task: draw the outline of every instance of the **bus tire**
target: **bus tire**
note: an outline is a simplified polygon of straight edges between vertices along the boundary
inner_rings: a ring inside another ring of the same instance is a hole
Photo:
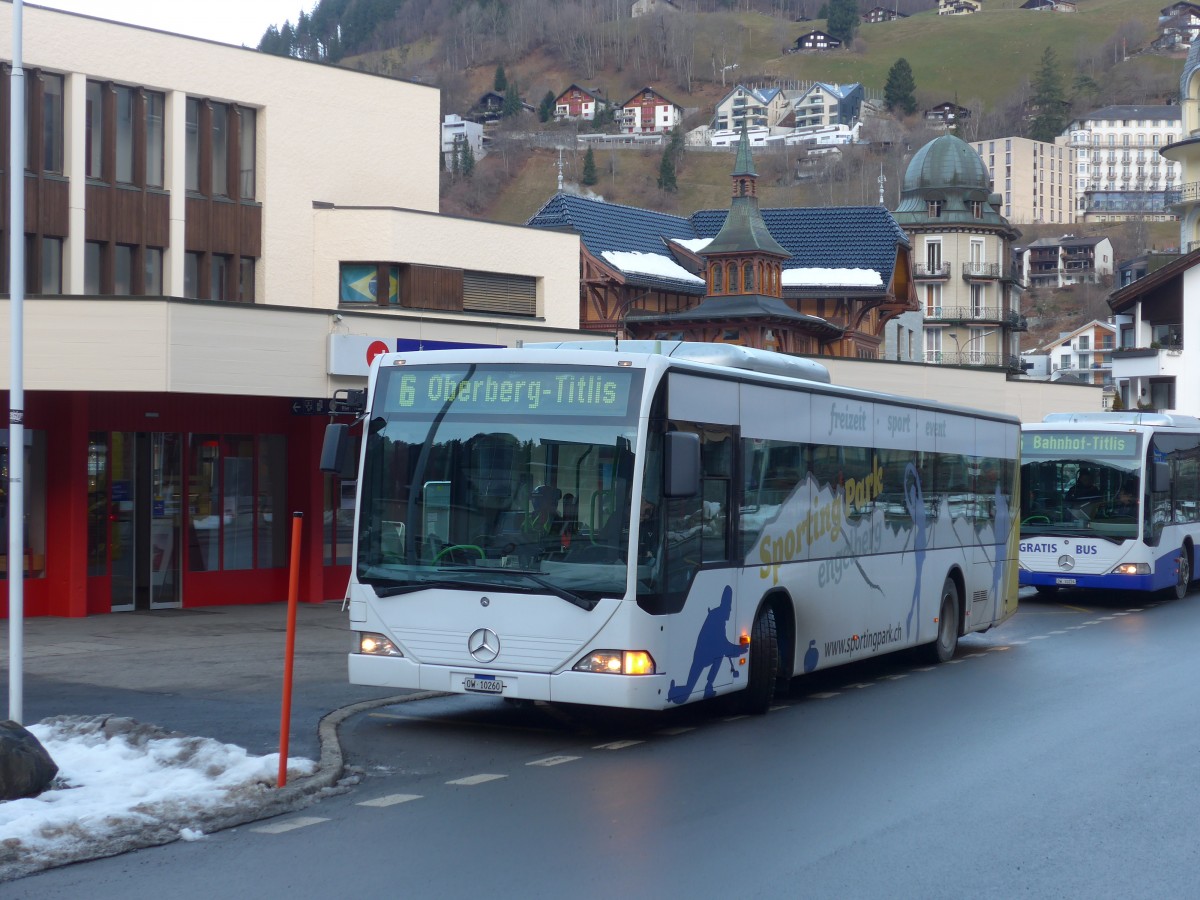
[[[773,703],[780,669],[780,659],[775,612],[771,604],[764,604],[758,611],[752,628],[749,652],[749,670],[746,674],[747,682],[746,688],[741,692],[739,705],[742,712],[750,714],[765,714]]]
[[[959,633],[959,599],[957,586],[952,578],[947,577],[942,588],[938,620],[938,630],[936,640],[927,647],[927,657],[929,662],[935,664],[945,662],[953,658],[957,648]]]
[[[1192,576],[1190,548],[1186,544],[1179,550],[1177,580],[1173,590],[1175,599],[1182,599],[1186,596]]]

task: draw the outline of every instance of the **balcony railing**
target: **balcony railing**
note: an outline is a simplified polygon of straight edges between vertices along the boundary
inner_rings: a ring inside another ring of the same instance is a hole
[[[1015,372],[1023,371],[1022,363],[1019,357],[1003,353],[976,352],[971,350],[963,351],[932,351],[927,350],[924,354],[924,360],[927,364],[940,365],[973,366],[980,366],[1005,369]]]
[[[1200,182],[1191,182],[1181,186],[1180,193],[1180,202],[1195,202],[1200,200]]]
[[[916,263],[914,267],[914,277],[919,278],[948,278],[950,274],[950,263],[940,263],[942,264],[932,265],[925,263]]]
[[[946,306],[925,306],[925,316],[926,320],[997,323],[1018,330],[1026,330],[1025,317],[999,306],[960,306],[956,307]]]
[[[999,278],[1001,275],[1002,266],[998,263],[970,262],[964,262],[962,265],[962,273],[964,278]]]

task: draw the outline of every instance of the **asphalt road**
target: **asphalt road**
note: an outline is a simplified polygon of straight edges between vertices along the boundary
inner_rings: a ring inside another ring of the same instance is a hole
[[[451,697],[400,704],[357,714],[341,728],[347,759],[364,773],[357,788],[295,813],[207,837],[42,873],[3,886],[6,899],[88,895],[92,898],[341,897],[368,891],[404,897],[561,896],[1036,897],[1190,896],[1198,861],[1195,798],[1200,795],[1200,714],[1197,710],[1200,593],[1179,601],[1132,604],[1120,598],[1066,595],[1053,604],[1026,599],[1015,618],[990,634],[965,639],[952,663],[930,668],[899,654],[801,679],[765,717],[734,718],[702,705],[655,716],[595,715],[586,710],[517,707],[491,698]]]

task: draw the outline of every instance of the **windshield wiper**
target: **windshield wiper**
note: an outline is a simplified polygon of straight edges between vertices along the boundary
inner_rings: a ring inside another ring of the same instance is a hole
[[[587,611],[594,609],[598,602],[597,600],[590,600],[564,588],[558,586],[547,580],[531,570],[496,567],[474,567],[474,571],[482,572],[510,574],[523,576],[554,595],[571,603]],[[496,585],[500,587],[507,587],[504,585]]]

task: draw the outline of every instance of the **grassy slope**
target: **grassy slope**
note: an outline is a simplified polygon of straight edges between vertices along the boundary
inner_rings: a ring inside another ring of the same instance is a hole
[[[978,98],[989,108],[1014,92],[1037,69],[1046,46],[1053,46],[1069,83],[1078,51],[1103,45],[1125,22],[1138,21],[1149,35],[1156,33],[1161,0],[1081,0],[1076,14],[1036,13],[1024,10],[999,8],[1006,0],[985,0],[983,12],[967,16],[939,17],[932,11],[894,22],[862,26],[858,33],[867,46],[864,53],[791,54],[766,62],[766,71],[786,77],[843,82],[858,81],[882,89],[894,60],[903,57],[911,64],[919,93],[949,99],[956,95],[963,106]],[[1150,56],[1133,61],[1133,65],[1147,65],[1158,71],[1178,71],[1180,61]]]

